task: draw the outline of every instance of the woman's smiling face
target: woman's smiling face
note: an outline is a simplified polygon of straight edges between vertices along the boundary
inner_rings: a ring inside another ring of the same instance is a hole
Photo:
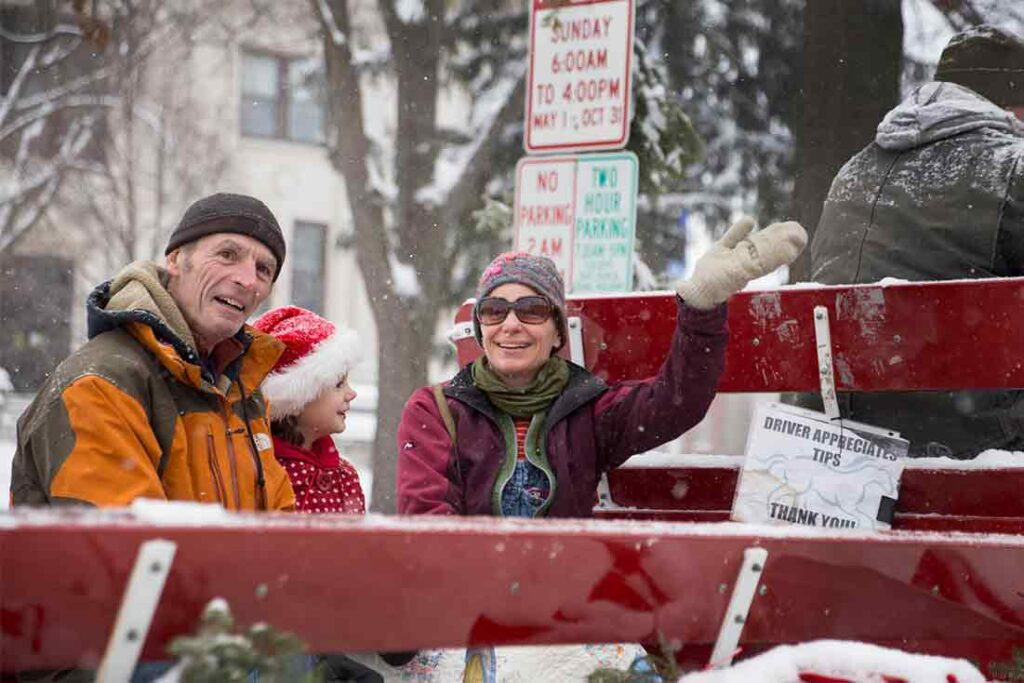
[[[530,384],[551,356],[554,349],[561,345],[560,335],[556,327],[554,315],[542,323],[534,324],[523,323],[519,320],[514,310],[510,310],[503,322],[490,325],[481,324],[483,349],[491,369],[510,387],[524,387]],[[517,283],[506,283],[489,292],[488,297],[501,298],[512,303],[525,296],[539,296],[538,292],[525,285]]]

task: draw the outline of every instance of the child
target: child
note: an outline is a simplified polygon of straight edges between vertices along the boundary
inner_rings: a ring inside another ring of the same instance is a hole
[[[287,347],[261,387],[270,402],[271,426],[275,456],[288,473],[295,495],[297,512],[365,514],[365,500],[355,468],[338,453],[330,435],[345,431],[347,410],[357,394],[348,384],[348,374],[358,357],[358,338],[353,331],[339,331],[334,324],[312,312],[296,306],[284,306],[269,311],[252,323],[255,328],[276,338]],[[318,671],[325,681],[356,681],[360,683],[380,683],[383,679],[377,672],[341,653],[313,655],[309,666]]]
[[[356,469],[338,453],[331,436],[346,429],[346,413],[357,394],[348,384],[348,374],[358,355],[358,338],[354,332],[338,330],[334,324],[312,312],[295,306],[284,306],[269,311],[252,323],[255,328],[276,338],[286,344],[286,349],[262,385],[263,393],[270,400],[271,428],[276,459],[286,468],[295,493],[297,511],[308,513],[339,512],[365,514],[365,500]]]

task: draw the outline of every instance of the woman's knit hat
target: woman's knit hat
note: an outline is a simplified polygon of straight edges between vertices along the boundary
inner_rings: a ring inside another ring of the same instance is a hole
[[[567,337],[565,307],[565,290],[564,283],[553,261],[547,257],[531,255],[525,252],[505,252],[496,257],[483,272],[476,293],[476,304],[473,310],[474,333],[478,342],[482,345],[482,334],[478,314],[479,302],[499,286],[509,283],[518,283],[529,287],[547,299],[555,307],[555,324],[561,339],[557,349],[564,345]]]
[[[351,330],[338,330],[334,324],[311,311],[295,306],[285,306],[270,310],[253,322],[253,327],[282,341],[286,348],[262,386],[263,393],[270,400],[272,420],[300,414],[307,404],[318,398],[325,389],[335,386],[360,359],[358,336]]]
[[[967,87],[1002,108],[1024,106],[1024,41],[993,26],[979,24],[953,36],[943,51],[933,80],[952,82]]]
[[[264,244],[273,254],[278,262],[273,278],[275,282],[282,269],[286,252],[286,244],[280,227],[274,215],[264,203],[251,196],[228,193],[218,193],[200,199],[189,206],[178,225],[171,234],[165,250],[165,255],[184,245],[214,233],[233,233],[249,236]]]

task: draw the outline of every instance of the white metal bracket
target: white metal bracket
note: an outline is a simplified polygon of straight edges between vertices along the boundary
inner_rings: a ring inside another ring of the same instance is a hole
[[[767,549],[759,547],[751,547],[744,550],[742,562],[725,615],[723,619],[709,663],[708,668],[724,668],[731,664],[737,646],[752,602],[763,572],[768,555]]]
[[[577,316],[567,317],[568,337],[570,360],[581,367],[585,367],[582,328],[582,319]]]
[[[608,480],[607,471],[599,477],[597,488],[597,503],[594,509],[610,509],[617,506],[613,505]]]
[[[99,683],[113,683],[130,680],[145,640],[176,551],[176,543],[166,540],[149,540],[141,545],[120,606],[96,679]]]
[[[451,344],[456,345],[458,341],[468,338],[474,337],[474,329],[472,321],[465,321],[467,322],[456,323],[446,335],[448,340]]]
[[[836,419],[840,417],[840,413],[836,394],[828,311],[825,306],[815,306],[814,311],[814,320],[820,387],[825,413],[831,419]]]

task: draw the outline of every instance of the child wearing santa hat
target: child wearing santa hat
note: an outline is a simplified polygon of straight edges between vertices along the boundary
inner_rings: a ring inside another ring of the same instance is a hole
[[[297,511],[309,513],[365,513],[365,499],[355,467],[340,455],[330,435],[345,431],[347,411],[357,394],[349,385],[348,373],[358,358],[358,338],[354,332],[338,330],[333,323],[310,311],[296,306],[284,306],[268,311],[255,321],[252,326],[284,342],[286,349],[262,385],[263,394],[270,400],[271,426],[276,459],[287,469],[295,494]]]

